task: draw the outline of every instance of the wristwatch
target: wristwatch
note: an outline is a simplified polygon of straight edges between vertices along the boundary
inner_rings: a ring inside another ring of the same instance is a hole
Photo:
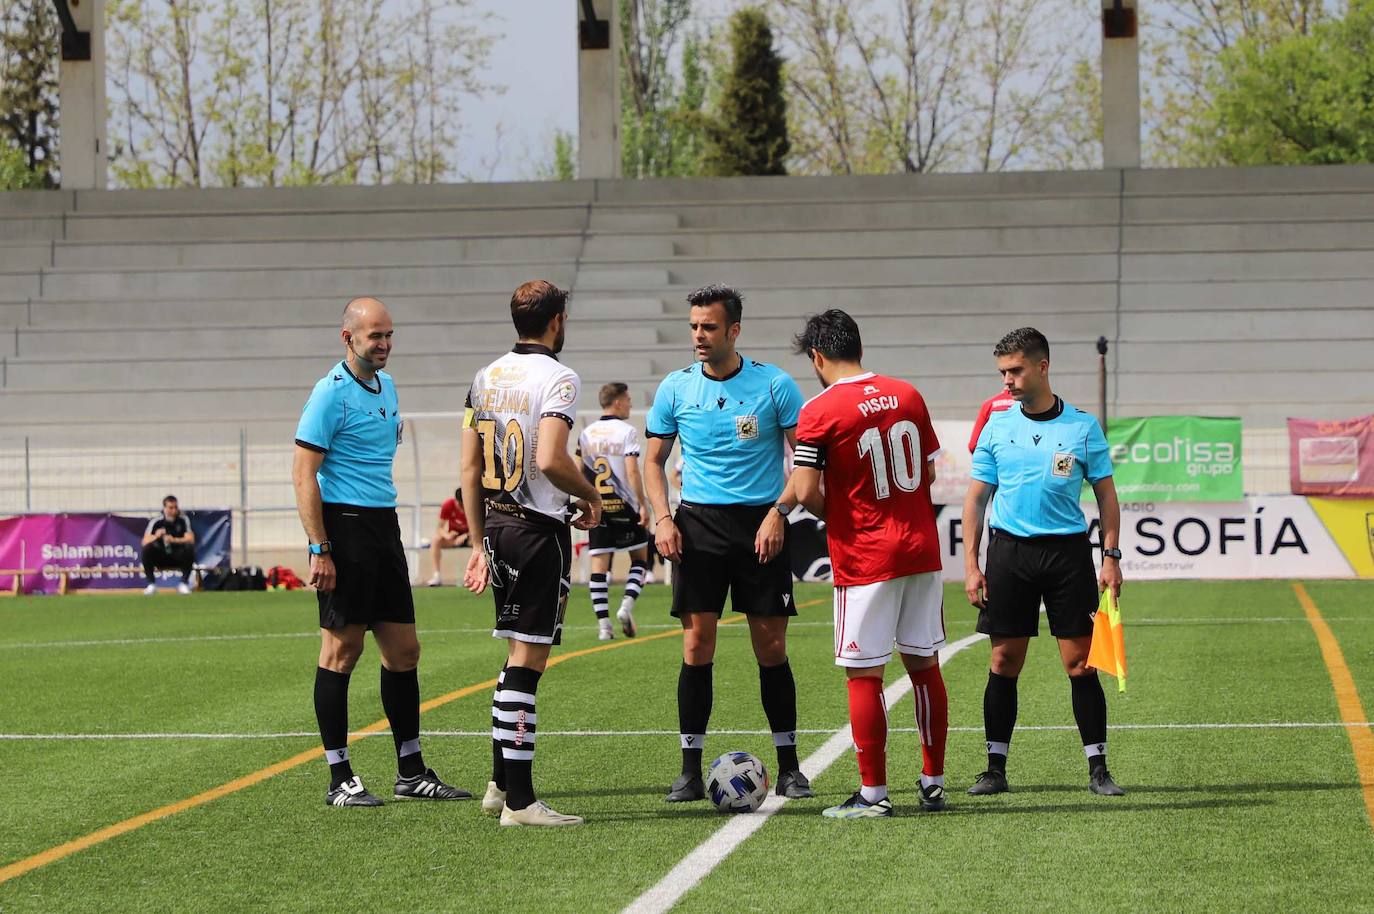
[[[1103,558],[1111,558],[1120,561],[1122,557],[1122,551],[1118,548],[1103,548],[1102,552]]]
[[[789,517],[792,509],[782,502],[778,502],[772,507],[784,518]]]
[[[309,551],[311,555],[328,555],[332,553],[332,546],[330,541],[326,540],[319,543],[309,543]]]

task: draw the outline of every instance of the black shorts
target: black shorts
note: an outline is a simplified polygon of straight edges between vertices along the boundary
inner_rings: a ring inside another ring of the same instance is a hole
[[[363,624],[371,628],[377,623],[415,624],[415,614],[407,562],[395,509],[360,507],[327,502],[323,507],[323,519],[337,574],[335,588],[329,593],[317,592],[321,628],[335,629],[352,624]]]
[[[589,531],[589,554],[594,555],[638,549],[647,546],[648,536],[639,521],[639,514],[626,509],[612,514],[603,514],[600,524]]]
[[[495,601],[496,620],[492,636],[539,644],[559,644],[570,585],[572,548],[569,528],[566,524],[545,523],[489,512],[484,543],[491,573],[490,581]]]
[[[985,576],[988,590],[987,606],[979,612],[977,632],[1002,637],[1032,637],[1038,635],[1040,602],[1044,602],[1052,635],[1058,638],[1074,638],[1093,634],[1093,615],[1098,605],[1099,594],[1090,543],[1086,534],[1021,538],[993,529],[988,547]]]
[[[760,564],[754,545],[758,528],[774,507],[701,505],[683,502],[674,517],[682,539],[682,560],[674,571],[672,615],[679,618],[684,612],[705,612],[722,613],[728,591],[733,611],[764,617],[796,615],[790,557],[790,535],[784,522],[784,544],[778,555],[766,564]]]

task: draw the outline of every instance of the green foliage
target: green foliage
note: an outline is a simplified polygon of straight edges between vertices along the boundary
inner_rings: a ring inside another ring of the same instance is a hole
[[[5,148],[0,155],[0,189],[55,186],[58,118],[57,99],[59,28],[51,3],[35,1],[8,6],[0,15],[0,147],[12,147],[20,154],[16,157]]]
[[[25,151],[6,142],[0,146],[0,191],[32,189],[48,186],[46,171],[31,169]]]
[[[1250,43],[1257,49],[1269,48],[1292,37],[1308,35],[1322,23],[1341,16],[1349,5],[1346,0],[1251,0],[1220,3],[1215,0],[1161,0],[1142,9],[1142,108],[1146,162],[1155,166],[1206,167],[1227,164],[1217,144],[1213,111],[1224,58],[1237,44]]]
[[[577,155],[576,138],[568,131],[556,129],[546,159],[536,162],[533,170],[534,176],[537,180],[560,181],[576,180],[577,175]]]
[[[1205,122],[1220,159],[1233,165],[1366,163],[1374,161],[1374,3],[1354,4],[1343,19],[1322,22],[1305,34],[1295,34],[1268,44],[1256,38],[1246,38],[1219,55],[1219,71],[1213,85],[1214,104]]]
[[[773,35],[766,16],[761,9],[747,8],[735,12],[730,21],[731,64],[723,81],[716,113],[707,123],[707,145],[703,162],[703,173],[713,175],[786,175],[785,159],[790,149],[787,125],[787,106],[783,91],[782,60],[773,47]]]
[[[691,16],[691,0],[625,0],[620,6],[621,50],[621,113],[620,138],[622,173],[625,177],[684,177],[698,175],[704,140],[702,113],[709,77],[704,62],[708,45],[695,33],[684,31]],[[672,64],[680,41],[682,50],[675,56],[679,66],[675,73]]]

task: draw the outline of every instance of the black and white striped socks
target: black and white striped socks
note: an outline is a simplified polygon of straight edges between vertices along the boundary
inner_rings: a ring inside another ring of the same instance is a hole
[[[642,591],[647,566],[636,561],[632,563],[627,580],[622,606],[627,602],[631,609]]]
[[[595,615],[598,620],[607,620],[609,616],[609,573],[592,572],[589,577],[589,590]]]
[[[503,672],[494,696],[492,737],[494,747],[499,747],[506,791],[506,806],[513,810],[523,809],[534,802],[532,771],[537,727],[536,694],[541,672],[525,667],[507,667]],[[501,779],[494,778],[499,788],[503,786]]]

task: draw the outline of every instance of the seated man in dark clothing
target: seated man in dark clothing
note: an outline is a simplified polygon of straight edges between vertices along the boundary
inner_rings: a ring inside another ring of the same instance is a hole
[[[177,586],[178,593],[191,594],[189,583],[194,564],[195,538],[188,519],[180,512],[176,496],[168,495],[163,501],[163,513],[150,522],[142,538],[142,558],[147,584],[143,594],[150,595],[157,593],[155,574],[156,569],[174,569],[181,572],[182,579]]]

